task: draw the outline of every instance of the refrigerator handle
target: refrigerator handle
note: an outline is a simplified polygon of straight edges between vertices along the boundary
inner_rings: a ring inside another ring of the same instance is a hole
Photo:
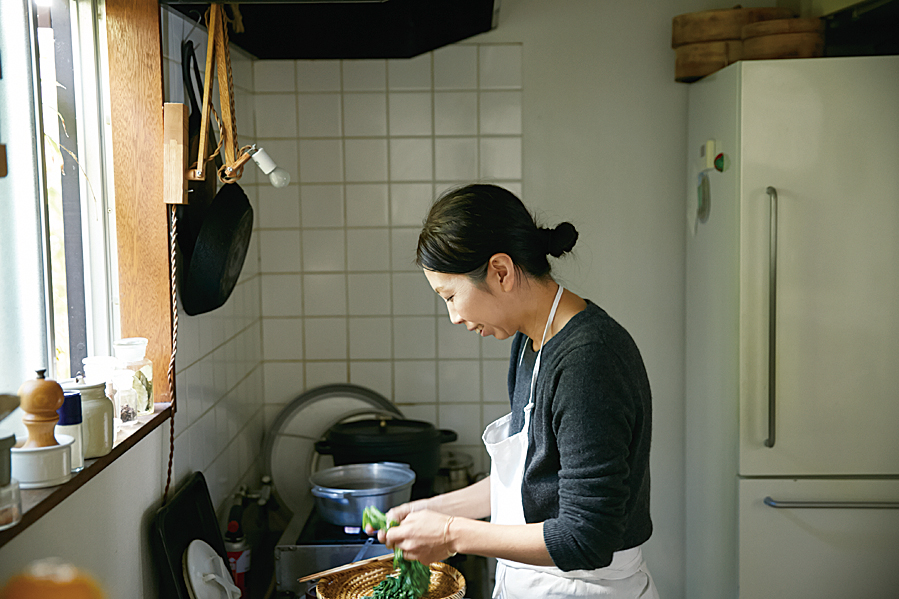
[[[895,501],[786,501],[774,500],[770,496],[763,499],[764,503],[773,508],[817,508],[840,509],[899,509],[899,502]]]
[[[775,415],[776,399],[775,392],[776,370],[776,328],[777,268],[777,218],[778,204],[777,190],[769,185],[766,190],[770,203],[769,262],[769,322],[768,355],[768,437],[763,444],[770,449],[775,445]]]

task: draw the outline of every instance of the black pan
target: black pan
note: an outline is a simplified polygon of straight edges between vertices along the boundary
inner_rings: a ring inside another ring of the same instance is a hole
[[[223,305],[230,295],[237,281],[245,259],[252,231],[253,211],[246,195],[236,183],[222,185],[215,197],[200,228],[191,258],[182,277],[181,292],[182,305],[187,315],[196,315],[211,311]],[[206,176],[215,176],[211,172]]]
[[[208,312],[222,306],[227,300],[236,284],[245,259],[252,231],[253,211],[246,194],[236,183],[225,184],[216,192],[217,172],[221,164],[221,157],[216,155],[215,166],[206,168],[206,181],[189,182],[188,205],[180,207],[178,234],[181,257],[180,297],[183,309],[189,316]],[[201,111],[194,94],[191,67],[199,89],[203,89],[192,42],[186,40],[182,45],[182,70],[185,92],[191,105],[188,127],[191,157],[196,156],[199,143],[199,132],[202,120]],[[215,150],[216,144],[210,134],[206,156]]]

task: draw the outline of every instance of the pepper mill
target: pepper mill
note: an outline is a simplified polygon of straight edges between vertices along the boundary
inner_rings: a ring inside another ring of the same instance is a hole
[[[62,405],[64,400],[64,393],[61,387],[57,382],[45,378],[46,370],[37,370],[37,378],[23,383],[18,392],[21,399],[21,408],[26,413],[22,419],[29,432],[27,442],[21,447],[25,449],[56,446],[58,443],[54,435],[54,430],[59,418],[57,411]]]

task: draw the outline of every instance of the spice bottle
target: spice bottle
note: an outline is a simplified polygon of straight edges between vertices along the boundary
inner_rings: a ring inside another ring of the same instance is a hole
[[[71,472],[78,472],[83,469],[84,463],[83,432],[83,421],[81,399],[81,394],[76,391],[63,392],[65,397],[63,404],[57,411],[59,420],[55,428],[55,434],[60,434],[72,436],[74,441],[71,447]]]
[[[136,410],[138,415],[149,414],[154,412],[152,362],[146,358],[148,339],[140,337],[133,337],[120,340],[114,343],[114,354],[119,361],[118,370],[129,371],[131,378],[130,387],[136,395],[132,405]],[[123,379],[119,379],[118,375],[114,375],[114,386],[117,394],[126,387]]]

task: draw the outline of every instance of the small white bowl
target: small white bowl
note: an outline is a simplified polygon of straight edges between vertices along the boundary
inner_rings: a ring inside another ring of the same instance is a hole
[[[18,480],[22,489],[31,489],[55,486],[68,481],[71,477],[71,448],[75,439],[71,436],[62,434],[56,434],[58,445],[48,447],[30,448],[15,447],[11,448],[11,476]]]

